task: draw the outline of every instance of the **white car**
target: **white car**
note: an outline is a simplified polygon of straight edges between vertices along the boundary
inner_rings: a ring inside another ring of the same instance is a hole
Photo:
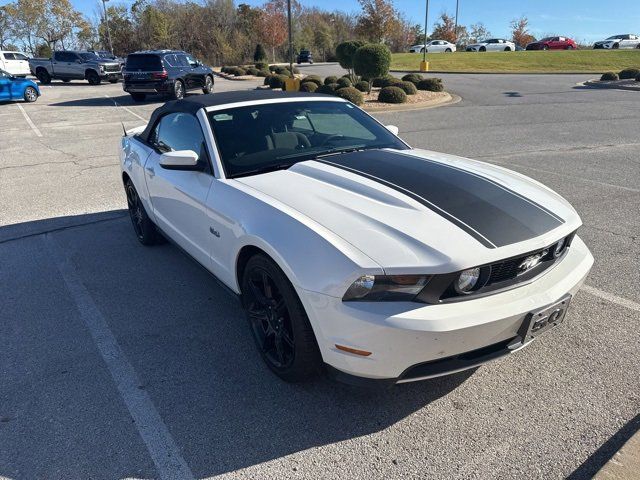
[[[456,45],[445,40],[432,40],[426,44],[426,53],[448,53],[456,51]],[[423,53],[425,48],[425,44],[418,44],[410,47],[409,52],[412,53]]]
[[[29,58],[26,54],[16,51],[0,51],[0,69],[1,69],[17,77],[25,77],[30,74],[29,61],[28,63]]]
[[[595,42],[593,49],[629,49],[640,48],[640,36],[632,34],[621,34],[609,37],[602,41]]]
[[[286,381],[301,381],[323,370],[343,381],[390,384],[413,381],[471,368],[517,350],[562,322],[571,299],[592,267],[593,257],[576,232],[582,220],[566,200],[540,183],[499,166],[430,151],[412,149],[396,135],[397,127],[385,126],[346,100],[326,95],[265,91],[237,91],[192,97],[167,103],[153,112],[149,124],[123,135],[120,152],[122,176],[134,230],[141,243],[148,246],[166,237],[174,242],[240,297],[260,354],[270,368]],[[553,358],[539,368],[553,368]]]
[[[515,43],[511,41],[503,39],[489,39],[473,44],[467,46],[466,49],[467,52],[475,52],[498,51],[515,51],[516,47]]]

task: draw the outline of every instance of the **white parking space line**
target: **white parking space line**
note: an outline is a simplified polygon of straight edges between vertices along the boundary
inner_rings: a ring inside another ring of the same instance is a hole
[[[167,480],[171,479],[190,480],[195,478],[182,456],[174,440],[146,391],[139,388],[140,383],[136,373],[110,329],[106,320],[82,282],[75,268],[58,243],[50,234],[45,234],[43,238],[45,246],[56,265],[74,302],[81,317],[90,333],[139,432],[162,479]]]
[[[640,312],[640,304],[628,299],[621,297],[615,295],[601,290],[591,286],[583,285],[581,289],[595,296],[623,307]]]
[[[148,122],[148,119],[146,119],[137,114],[127,107],[122,105],[118,104],[116,100],[105,94],[104,96],[107,98],[111,99],[115,106],[121,108],[125,110],[134,116],[145,122]]]
[[[37,137],[41,137],[43,136],[39,129],[37,128],[20,103],[15,104],[17,105],[25,119]]]

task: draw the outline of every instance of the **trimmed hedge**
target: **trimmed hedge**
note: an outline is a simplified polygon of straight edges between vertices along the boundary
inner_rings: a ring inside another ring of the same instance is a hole
[[[307,92],[311,93],[315,92],[318,88],[317,84],[313,82],[303,82],[300,86],[300,91],[303,92]]]
[[[402,77],[402,81],[407,81],[416,84],[425,78],[422,75],[414,73],[410,73],[410,74],[405,75]]]
[[[352,87],[352,83],[348,78],[342,77],[338,79],[336,80],[338,81],[334,82],[338,84],[340,88]]]
[[[320,93],[333,95],[336,91],[338,86],[336,83],[331,83],[333,84],[322,85],[317,88],[316,93]]]
[[[638,75],[635,80],[639,82],[640,82],[640,75]]]
[[[369,82],[362,80],[358,82],[353,86],[356,88],[356,89],[362,92],[369,92],[370,88],[370,86]]]
[[[366,44],[364,42],[355,40],[357,41],[348,41],[338,44],[336,47],[335,53],[339,63],[342,68],[349,70],[354,67],[355,53],[356,55],[357,50],[364,46]]]
[[[620,80],[625,79],[635,79],[639,74],[640,76],[640,69],[636,68],[628,68],[621,71],[620,71],[618,75]]]
[[[353,58],[353,67],[356,74],[362,76],[369,78],[383,76],[388,74],[391,63],[391,53],[388,47],[382,44],[368,44],[358,49]]]
[[[324,79],[324,83],[325,85],[333,83],[337,83],[338,77],[334,76],[328,76]]]
[[[275,72],[275,71],[278,66],[276,65],[269,65],[268,67],[269,71],[274,72]]]
[[[419,90],[423,90],[436,92],[440,92],[444,90],[441,78],[427,78],[422,80],[416,85]]]
[[[272,88],[282,88],[284,89],[285,82],[288,77],[284,75],[275,74],[277,75],[271,75],[269,82],[269,86]]]
[[[600,79],[602,81],[614,81],[619,80],[619,77],[617,73],[613,72],[607,72],[603,74]]]
[[[269,68],[269,64],[265,62],[256,62],[254,66],[259,70],[268,70]]]
[[[390,75],[384,75],[386,76],[376,77],[371,80],[371,82],[372,86],[380,88],[380,87],[389,86],[387,85],[383,85],[388,79],[392,79],[396,78]]]
[[[242,68],[238,67],[233,67],[230,71],[229,73],[235,76],[242,76],[246,75],[247,72]]]
[[[391,76],[391,77],[384,78],[380,83],[382,88],[390,86],[397,86],[399,87],[402,83],[403,81],[395,77]]]
[[[302,80],[305,82],[311,82],[316,83],[319,87],[323,85],[322,78],[317,75],[308,75]]]
[[[259,70],[256,76],[261,77],[266,77],[270,75],[271,73],[270,74],[269,70]]]
[[[259,72],[259,70],[258,69],[254,67],[251,67],[247,69],[246,72],[248,75],[257,76],[257,75]]]
[[[395,103],[393,104],[405,103],[407,100],[407,95],[403,90],[398,87],[394,86],[389,86],[381,89],[378,98],[378,102],[389,103]]]
[[[413,95],[417,94],[417,89],[415,84],[410,81],[402,81],[396,86],[401,89],[408,95]]]
[[[362,92],[361,92],[355,88],[351,87],[344,87],[337,90],[336,93],[337,96],[345,99],[356,105],[362,105],[364,102],[364,98]]]

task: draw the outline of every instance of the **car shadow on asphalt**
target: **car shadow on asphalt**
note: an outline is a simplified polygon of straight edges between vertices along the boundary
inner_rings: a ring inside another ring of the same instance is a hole
[[[130,95],[126,94],[125,95],[113,96],[100,96],[64,101],[50,104],[49,106],[56,107],[114,107],[114,101],[123,106],[148,105],[161,104],[169,100],[168,98],[161,96],[151,96],[144,100],[145,101],[136,102],[131,99]]]
[[[0,228],[0,256],[8,245],[18,250],[46,234],[52,236],[73,266],[135,370],[140,381],[175,440],[191,470],[199,478],[230,472],[312,448],[372,434],[394,426],[458,387],[472,375],[472,371],[426,381],[379,389],[365,389],[336,383],[323,377],[303,384],[287,384],[271,373],[259,357],[237,297],[222,286],[201,267],[170,243],[146,248],[137,242],[125,211],[114,211],[37,221]],[[42,476],[42,465],[48,465],[50,476],[85,478],[94,476],[91,460],[75,466],[73,460],[45,455],[31,473],[22,469],[20,479]],[[38,420],[51,414],[43,400],[30,411],[20,411],[23,431],[48,435],[37,426]],[[87,425],[86,429],[71,428],[69,456],[75,451],[73,444],[84,445],[95,435],[95,426]],[[119,431],[110,431],[109,445],[122,445],[120,455],[128,456],[127,441]],[[34,261],[33,272],[21,272],[24,279],[38,274],[44,266]],[[24,318],[14,319],[20,324],[33,324],[40,320],[25,313]],[[41,441],[55,443],[64,426]],[[82,384],[76,386],[87,392],[101,392],[95,385]],[[11,464],[0,464],[0,474],[14,472]],[[52,317],[68,315],[51,304]],[[114,464],[111,478],[121,473]],[[64,282],[59,278],[50,284],[58,286]],[[77,338],[91,338],[81,331]],[[155,476],[155,472],[144,472],[145,476]],[[374,442],[386,442],[383,436]],[[116,389],[112,385],[99,388]],[[13,388],[3,381],[4,388]]]

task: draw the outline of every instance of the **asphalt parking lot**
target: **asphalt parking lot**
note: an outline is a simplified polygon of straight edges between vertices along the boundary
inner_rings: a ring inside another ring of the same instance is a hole
[[[0,479],[126,478],[530,478],[590,478],[640,425],[640,298],[640,168],[638,128],[640,97],[636,92],[585,89],[576,85],[590,75],[442,75],[447,89],[463,98],[458,104],[434,109],[375,114],[385,123],[399,125],[401,136],[414,146],[467,156],[508,167],[541,181],[568,198],[583,218],[580,234],[595,255],[595,265],[584,289],[576,296],[564,325],[516,354],[467,373],[371,392],[322,380],[290,386],[271,374],[258,356],[238,302],[199,267],[169,244],[148,249],[139,245],[132,232],[119,174],[117,150],[122,129],[142,125],[161,101],[134,104],[118,85],[52,84],[35,104],[0,104]],[[216,91],[255,87],[257,83],[216,80]],[[336,66],[304,67],[323,76],[336,72]]]

